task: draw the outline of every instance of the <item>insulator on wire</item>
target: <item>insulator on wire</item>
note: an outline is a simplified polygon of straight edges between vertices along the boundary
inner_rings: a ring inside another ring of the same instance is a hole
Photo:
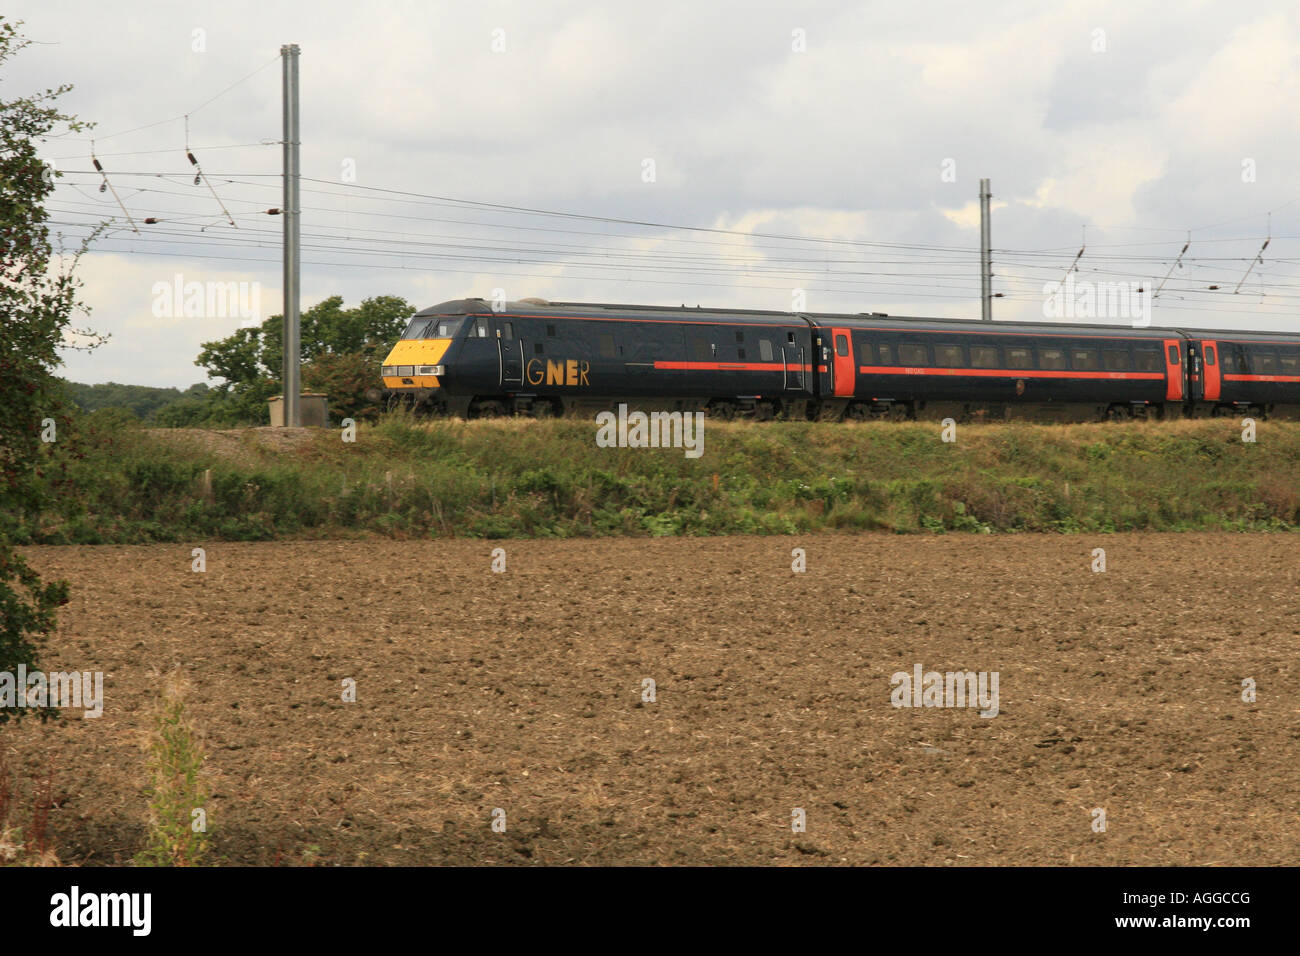
[[[271,215],[280,215],[282,211],[278,208],[271,208],[266,210],[266,214]]]
[[[97,158],[92,157],[92,161],[97,171],[103,172],[103,168],[100,162]]]
[[[144,219],[144,224],[156,224],[161,221],[156,217],[148,217]]]
[[[196,173],[193,183],[195,185],[200,185],[202,180],[201,179],[201,173]]]
[[[187,151],[187,156],[192,165],[198,166],[198,164],[196,159],[191,151]]]

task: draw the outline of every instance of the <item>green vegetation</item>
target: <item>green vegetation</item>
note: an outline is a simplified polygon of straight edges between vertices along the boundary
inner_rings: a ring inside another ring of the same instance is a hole
[[[55,258],[45,206],[57,176],[39,157],[40,143],[56,130],[84,131],[85,125],[58,111],[55,102],[71,88],[65,85],[29,96],[0,101],[0,412],[0,515],[23,514],[30,521],[65,489],[60,467],[51,451],[56,436],[68,436],[70,422],[53,369],[58,364],[57,349],[81,306],[74,272],[80,252],[61,262]],[[67,600],[67,586],[60,582],[43,582],[0,531],[0,671],[15,672],[20,664],[35,670],[39,642],[54,627],[56,609]],[[18,32],[18,25],[0,18],[0,67],[31,43]],[[0,724],[22,711],[10,706],[0,708]],[[42,718],[51,715],[51,709],[41,709]]]
[[[336,429],[289,433],[280,430],[180,431],[141,428],[106,412],[90,416],[65,452],[75,492],[60,498],[58,510],[39,515],[0,515],[0,532],[25,542],[74,543],[265,539],[369,532],[393,537],[767,534],[830,530],[914,532],[1105,532],[1135,530],[1291,530],[1300,525],[1300,423],[1262,422],[1256,444],[1242,443],[1239,423],[1228,419],[1193,422],[1067,425],[960,425],[956,444],[943,443],[938,423],[708,423],[703,458],[687,460],[680,449],[598,449],[594,422],[579,420],[420,420],[396,413],[359,428],[355,443],[345,443]]]
[[[366,391],[380,386],[382,361],[416,309],[400,297],[382,296],[365,299],[356,308],[344,309],[342,296],[332,296],[302,312],[300,326],[303,389],[328,394],[331,413],[336,419],[376,417],[380,408],[365,397]],[[195,363],[221,382],[200,401],[175,403],[157,414],[156,423],[167,426],[269,424],[268,399],[281,392],[280,376],[283,358],[282,315],[272,315],[258,327],[243,328],[224,339],[205,343]]]
[[[66,399],[84,412],[91,412],[109,408],[123,409],[142,419],[147,419],[166,407],[184,399],[201,400],[210,389],[206,384],[200,383],[191,386],[183,392],[176,388],[166,388],[108,383],[90,385],[61,380]]]
[[[160,427],[231,427],[269,424],[268,400],[281,392],[282,316],[274,314],[256,327],[240,329],[223,339],[204,343],[195,364],[204,368],[217,385],[195,384],[184,390],[112,383],[89,385],[59,380],[64,400],[86,413],[113,408]],[[416,309],[398,296],[380,296],[364,299],[358,306],[346,310],[341,296],[331,296],[301,314],[302,385],[305,390],[328,395],[332,418],[376,419],[381,408],[365,394],[381,385],[381,363]]]
[[[149,827],[147,844],[136,857],[136,864],[142,866],[194,866],[203,863],[209,849],[205,808],[208,792],[200,777],[205,757],[198,733],[186,713],[183,699],[185,687],[178,673],[174,672],[168,679],[155,715],[155,733],[150,745],[148,766],[150,781],[146,793],[149,805]]]
[[[160,427],[228,427],[269,425],[268,400],[281,393],[282,317],[274,314],[257,327],[240,329],[225,339],[204,343],[196,363],[219,382],[214,388],[202,383],[179,389],[109,383],[90,385],[59,380],[64,400],[86,413],[113,408]],[[398,296],[381,296],[363,300],[357,307],[345,310],[341,296],[333,296],[304,311],[301,317],[303,389],[328,395],[332,419],[376,419],[381,408],[365,394],[381,385],[381,363],[416,309]]]

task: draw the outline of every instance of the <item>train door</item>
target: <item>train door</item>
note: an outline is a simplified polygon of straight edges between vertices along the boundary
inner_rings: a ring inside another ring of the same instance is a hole
[[[831,329],[818,327],[813,330],[812,364],[811,362],[814,388],[812,390],[815,395],[822,398],[828,398],[834,395],[834,369],[833,334]]]
[[[522,384],[523,362],[523,342],[515,337],[514,324],[511,320],[497,320],[496,337],[498,352],[499,384],[503,385]]]
[[[1200,345],[1202,359],[1201,382],[1201,398],[1206,401],[1219,401],[1221,392],[1221,371],[1219,361],[1219,349],[1216,341],[1210,340],[1201,340]]]
[[[1185,366],[1182,359],[1183,350],[1181,340],[1175,339],[1165,339],[1163,343],[1165,355],[1165,363],[1167,367],[1167,382],[1166,401],[1182,401],[1185,393]]]
[[[805,375],[806,350],[798,344],[796,332],[787,332],[787,342],[782,346],[783,378],[783,388],[788,391],[800,391],[804,389]]]
[[[853,359],[851,331],[846,328],[831,328],[834,377],[834,389],[833,394],[837,397],[853,397],[855,390],[855,373]]]

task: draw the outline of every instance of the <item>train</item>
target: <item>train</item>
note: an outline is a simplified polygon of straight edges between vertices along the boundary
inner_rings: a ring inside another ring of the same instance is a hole
[[[1230,416],[1300,418],[1300,336],[1286,333],[905,317],[876,312],[847,314],[545,301],[536,297],[503,303],[472,298],[444,302],[417,312],[382,364],[382,387],[371,394],[389,405],[467,418],[521,415],[544,417],[609,409],[621,402],[645,410],[703,411],[717,419],[902,420],[951,418],[960,422],[1022,418],[1062,421],[1119,420]]]

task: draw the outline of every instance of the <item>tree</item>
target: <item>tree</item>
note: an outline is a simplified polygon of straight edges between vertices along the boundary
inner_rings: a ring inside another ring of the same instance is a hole
[[[370,414],[378,409],[364,398],[365,391],[379,383],[383,357],[405,327],[415,309],[401,297],[381,296],[364,299],[356,308],[344,309],[342,296],[332,296],[302,312],[300,319],[300,353],[305,387],[327,393],[332,408],[341,415]],[[224,339],[204,343],[195,364],[207,369],[210,378],[223,380],[209,394],[211,421],[267,421],[266,401],[281,391],[283,345],[282,316],[273,315],[256,328],[241,328]]]
[[[176,388],[157,387],[111,383],[103,383],[92,385],[62,381],[68,400],[83,412],[93,412],[101,409],[112,408],[126,409],[143,419],[182,398],[182,392]]]
[[[35,513],[44,501],[38,482],[50,461],[50,441],[68,436],[71,423],[53,370],[59,363],[57,351],[69,331],[90,337],[89,348],[100,342],[89,330],[70,328],[72,317],[84,308],[79,300],[74,267],[89,238],[70,262],[62,257],[56,266],[45,204],[54,187],[55,173],[38,158],[38,144],[55,128],[83,131],[86,125],[59,111],[54,103],[72,87],[65,85],[29,96],[0,101],[0,409],[4,410],[3,429],[0,433],[0,514]],[[62,582],[42,582],[0,530],[0,671],[15,672],[20,664],[34,670],[39,641],[53,629],[57,607],[67,601],[67,585]],[[0,18],[0,67],[30,43],[18,31],[20,24]],[[18,712],[14,707],[0,706],[0,723]]]

